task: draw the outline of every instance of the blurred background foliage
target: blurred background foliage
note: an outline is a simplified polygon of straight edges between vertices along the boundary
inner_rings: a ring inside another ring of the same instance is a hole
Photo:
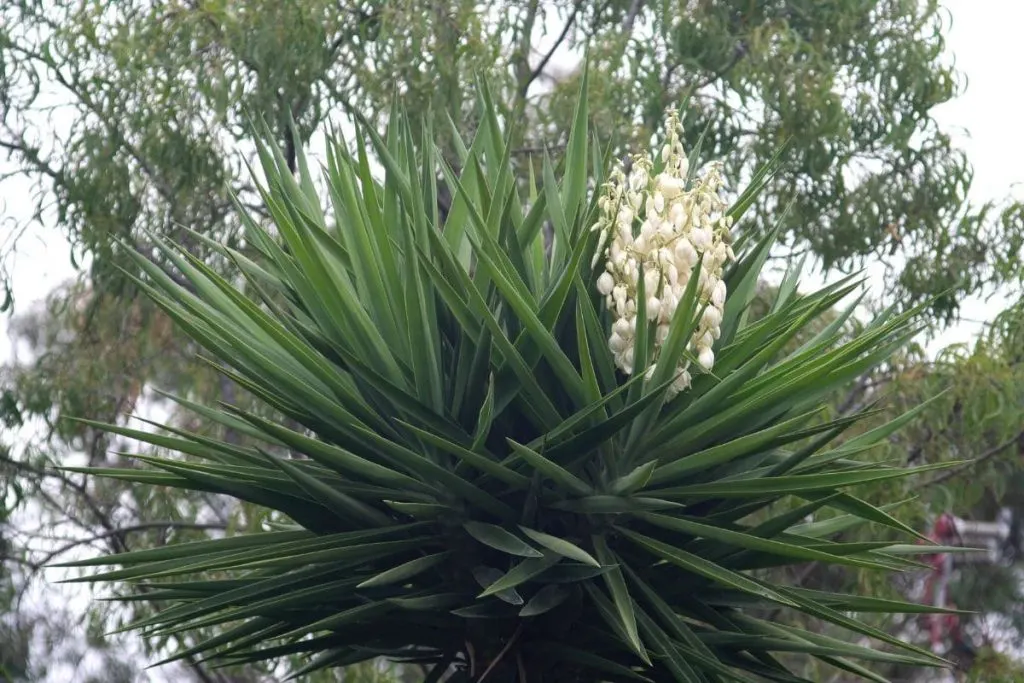
[[[112,464],[130,446],[61,419],[69,415],[123,422],[132,413],[183,420],[157,391],[251,407],[249,397],[195,358],[195,348],[131,287],[122,270],[133,263],[112,245],[116,238],[156,262],[149,235],[167,235],[216,267],[222,266],[183,226],[243,250],[230,196],[259,212],[247,165],[251,160],[250,121],[263,119],[292,159],[295,141],[316,151],[328,126],[346,131],[352,109],[381,122],[396,96],[440,135],[442,152],[455,162],[451,125],[466,137],[477,125],[468,91],[479,76],[492,82],[505,118],[518,121],[515,158],[525,174],[544,149],[557,156],[563,146],[583,52],[590,51],[592,123],[619,157],[649,137],[665,106],[690,97],[685,123],[689,144],[704,134],[702,157],[722,159],[735,188],[787,140],[781,170],[743,228],[758,232],[781,226],[780,265],[805,256],[829,275],[869,266],[881,275],[863,311],[884,303],[928,301],[932,331],[956,320],[965,297],[999,289],[1014,298],[1019,291],[1024,214],[1015,202],[967,203],[972,171],[967,158],[938,126],[931,112],[960,93],[963,81],[944,52],[948,19],[937,0],[487,0],[302,0],[9,0],[0,5],[0,189],[6,205],[0,223],[0,264],[17,257],[19,240],[47,231],[52,258],[72,257],[79,274],[35,306],[14,297],[18,285],[4,278],[0,300],[14,309],[8,325],[17,352],[0,371],[0,681],[42,681],[107,666],[112,680],[145,680],[141,663],[187,642],[137,642],[99,635],[148,609],[86,608],[41,582],[41,565],[54,558],[173,542],[263,525],[262,512],[215,498],[84,479],[52,468],[56,464]],[[1024,518],[1021,470],[1024,312],[1014,303],[975,342],[930,355],[914,346],[837,398],[833,411],[844,414],[880,398],[883,418],[937,396],[918,420],[893,438],[875,457],[910,464],[977,458],[977,462],[923,480],[864,488],[872,503],[912,500],[899,508],[900,517],[922,530],[941,511],[987,520],[1008,506]],[[1015,539],[1000,566],[962,568],[953,588],[958,606],[981,610],[971,621],[976,680],[996,681],[993,667],[1013,666],[992,651],[991,622],[1004,634],[1023,634]],[[851,571],[823,573],[810,564],[789,578],[807,587],[870,585],[877,594],[907,594],[921,577],[878,580]],[[212,671],[193,661],[170,678],[211,682],[277,680],[270,670]],[[367,668],[345,680],[373,680],[386,674]],[[886,626],[914,636],[910,622]],[[192,419],[182,429],[214,430]],[[451,200],[441,184],[440,211]],[[56,599],[61,610],[40,609]]]

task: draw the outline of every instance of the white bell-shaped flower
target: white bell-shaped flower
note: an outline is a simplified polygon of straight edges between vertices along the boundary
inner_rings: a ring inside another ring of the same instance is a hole
[[[733,219],[725,214],[727,203],[719,196],[723,184],[719,164],[710,164],[706,170],[688,179],[689,165],[681,139],[682,128],[678,113],[669,110],[665,123],[665,138],[660,149],[662,171],[652,179],[653,161],[649,155],[634,155],[629,176],[619,167],[613,169],[597,203],[600,215],[592,229],[602,235],[595,259],[604,255],[605,271],[597,275],[595,286],[604,298],[614,321],[608,343],[619,369],[626,374],[634,373],[636,324],[657,323],[647,356],[650,360],[644,376],[652,377],[662,349],[671,332],[671,323],[698,261],[704,260],[697,280],[698,300],[706,305],[698,325],[687,344],[697,356],[700,368],[710,372],[714,362],[713,343],[719,338],[727,288],[722,279],[722,266],[735,258],[728,234]],[[691,384],[690,360],[678,360],[677,373],[669,389],[670,395],[686,389]],[[639,299],[641,268],[646,301]]]

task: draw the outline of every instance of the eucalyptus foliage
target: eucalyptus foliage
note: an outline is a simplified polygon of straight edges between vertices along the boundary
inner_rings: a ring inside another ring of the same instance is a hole
[[[460,174],[439,155],[429,124],[417,130],[396,111],[383,139],[364,121],[351,150],[338,140],[329,144],[324,172],[331,208],[325,213],[308,163],[299,153],[297,178],[275,146],[259,144],[268,227],[239,206],[251,255],[207,240],[234,268],[226,278],[176,244],[154,240],[175,274],[130,249],[142,274],[136,284],[219,363],[229,378],[288,419],[276,421],[234,405],[208,406],[177,398],[185,408],[263,444],[251,447],[171,427],[156,430],[94,425],[181,455],[137,455],[138,466],[76,470],[129,482],[226,494],[277,511],[266,531],[142,550],[73,564],[116,567],[79,580],[125,582],[168,607],[132,625],[151,637],[217,626],[218,633],[173,657],[198,656],[229,665],[300,654],[307,662],[295,675],[383,656],[425,665],[427,681],[801,681],[776,658],[781,653],[809,656],[872,681],[871,662],[936,665],[936,657],[856,619],[852,612],[920,612],[919,605],[776,585],[766,570],[804,562],[884,570],[917,567],[908,557],[926,546],[835,540],[843,530],[871,522],[912,534],[912,530],[850,489],[922,471],[857,458],[913,417],[914,411],[833,447],[832,441],[863,415],[824,420],[821,407],[832,393],[883,361],[919,330],[913,312],[881,314],[852,338],[844,327],[852,306],[798,347],[790,342],[859,288],[851,279],[802,295],[796,269],[787,276],[765,316],[747,315],[775,233],[756,240],[743,233],[743,214],[772,178],[773,167],[761,169],[727,212],[737,255],[722,274],[727,289],[712,373],[696,370],[688,389],[669,392],[689,338],[708,303],[692,278],[676,307],[653,374],[646,372],[655,342],[654,325],[637,325],[631,377],[617,370],[608,342],[611,320],[595,284],[602,268],[591,264],[602,233],[593,229],[606,167],[605,153],[589,134],[585,79],[560,172],[544,157],[539,178],[516,182],[509,143],[487,89],[480,90],[481,125],[472,141],[457,140]],[[792,627],[770,616],[777,609],[798,611],[875,642],[871,647]],[[436,198],[439,176],[455,191],[450,212],[439,217]],[[384,167],[382,180],[370,164],[371,151]],[[826,508],[843,514],[814,522]]]
[[[464,104],[475,74],[483,70],[496,82],[496,106],[529,122],[517,135],[516,150],[562,146],[580,71],[563,57],[591,49],[595,64],[592,93],[605,104],[593,118],[600,135],[616,144],[649,136],[667,104],[694,94],[686,135],[690,144],[706,128],[706,147],[726,162],[732,177],[745,177],[787,138],[793,140],[783,159],[787,172],[774,179],[751,210],[750,220],[766,226],[782,221],[781,243],[793,251],[810,250],[832,269],[885,260],[887,280],[901,296],[933,299],[937,313],[952,316],[963,296],[994,284],[1017,283],[1024,227],[1019,205],[967,207],[971,165],[933,118],[934,108],[958,95],[962,81],[945,49],[948,16],[938,0],[718,0],[714,2],[613,0],[435,0],[430,3],[369,0],[246,0],[167,3],[133,0],[108,3],[73,0],[9,0],[0,5],[0,150],[35,190],[25,212],[49,224],[52,216],[80,259],[89,258],[94,283],[106,292],[123,283],[113,265],[127,266],[109,247],[114,236],[148,249],[147,229],[182,242],[181,222],[220,240],[236,240],[239,231],[223,186],[252,198],[243,165],[247,116],[261,114],[288,147],[287,124],[293,118],[304,141],[346,103],[382,123],[396,87],[407,98],[414,118],[432,118],[446,155],[454,155],[455,138],[441,125],[450,115],[465,136],[477,124]],[[34,222],[12,218],[12,228],[35,230]],[[192,253],[208,257],[210,252],[192,240]],[[10,254],[11,244],[0,241],[0,257]]]

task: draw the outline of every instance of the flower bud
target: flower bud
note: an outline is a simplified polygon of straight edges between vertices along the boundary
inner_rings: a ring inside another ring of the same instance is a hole
[[[674,288],[679,284],[679,271],[675,264],[676,263],[669,263],[666,268],[666,274],[669,285]]]
[[[689,372],[684,368],[676,377],[671,386],[677,393],[685,390],[690,387],[692,379]]]
[[[621,355],[620,362],[620,366],[626,374],[632,374],[634,367],[634,346],[629,346]]]
[[[634,327],[627,318],[618,318],[613,325],[613,333],[625,339],[629,339],[633,337],[634,333]]]
[[[629,177],[629,184],[630,190],[634,193],[639,193],[646,187],[648,180],[648,175],[646,170],[640,165],[635,165]]]
[[[727,294],[727,287],[724,280],[718,279],[715,284],[711,297],[711,301],[714,306],[720,309],[724,306]]]
[[[597,280],[597,290],[603,295],[607,295],[611,293],[615,286],[614,279],[611,274],[606,271],[599,276]]]
[[[644,281],[645,291],[650,297],[657,293],[660,283],[661,275],[656,269],[650,269],[645,272],[644,277]]]
[[[719,327],[722,321],[722,314],[720,310],[713,306],[706,306],[702,315],[702,324],[705,328],[712,329]]]
[[[648,298],[646,305],[646,314],[648,320],[653,321],[659,317],[661,309],[661,302],[655,295]]]
[[[727,247],[723,242],[717,242],[713,248],[713,255],[716,262],[720,264],[724,264],[728,258]]]
[[[686,210],[682,202],[677,202],[672,203],[669,209],[669,219],[673,225],[678,229],[682,229],[686,222],[687,216]]]
[[[697,263],[698,259],[698,254],[692,243],[686,237],[681,237],[675,246],[675,255],[679,261],[691,267]]]
[[[619,211],[617,215],[617,222],[621,227],[632,226],[634,215],[632,210],[627,206],[623,206]]]
[[[657,232],[657,226],[659,222],[656,217],[650,217],[641,224],[640,235],[644,237],[648,241],[652,239]]]
[[[701,227],[691,230],[690,235],[690,239],[692,242],[695,249],[701,252],[706,251],[711,245],[713,237],[710,230],[705,227]]]
[[[698,362],[704,370],[709,371],[712,369],[714,362],[714,354],[711,348],[702,348],[698,356]]]
[[[619,335],[613,333],[609,340],[609,347],[612,352],[617,354],[625,350],[628,344],[628,341]]]
[[[653,196],[653,205],[656,213],[660,214],[664,211],[665,205],[665,197],[660,191],[656,191]]]
[[[657,192],[662,194],[665,199],[671,199],[679,195],[684,190],[684,181],[666,173],[662,173],[657,176],[656,184]]]
[[[684,178],[688,176],[689,170],[689,161],[685,155],[683,150],[681,148],[680,151],[679,175]]]
[[[625,306],[627,294],[626,289],[622,284],[613,287],[612,295],[616,303],[616,307],[619,311],[621,313]]]

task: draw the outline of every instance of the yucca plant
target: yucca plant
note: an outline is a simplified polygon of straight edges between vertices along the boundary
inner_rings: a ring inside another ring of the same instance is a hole
[[[138,285],[224,367],[227,375],[282,417],[277,421],[230,406],[181,405],[248,438],[243,446],[167,427],[157,432],[100,424],[106,430],[182,454],[178,457],[137,456],[144,467],[87,471],[129,482],[227,494],[278,511],[279,523],[265,532],[143,550],[75,564],[122,566],[84,580],[128,582],[168,607],[134,625],[151,636],[217,627],[216,634],[183,653],[228,665],[298,655],[307,663],[295,675],[383,656],[422,665],[426,681],[524,682],[804,680],[778,661],[779,652],[814,657],[873,681],[871,661],[935,665],[935,657],[853,617],[853,613],[918,611],[915,605],[771,584],[771,568],[809,562],[899,571],[922,546],[831,541],[843,529],[871,522],[913,535],[914,531],[848,489],[916,471],[857,459],[911,416],[834,444],[858,416],[829,419],[823,411],[831,393],[884,360],[918,330],[912,313],[880,315],[851,340],[844,326],[852,307],[814,335],[800,334],[859,287],[850,279],[805,296],[798,291],[796,270],[783,280],[766,316],[748,314],[774,236],[743,236],[741,215],[773,172],[765,168],[730,207],[720,200],[718,170],[697,171],[698,150],[684,156],[674,113],[653,158],[644,153],[606,176],[604,154],[588,135],[587,97],[580,96],[560,174],[546,158],[522,180],[485,87],[481,89],[479,129],[469,145],[459,144],[458,173],[441,158],[428,127],[415,132],[406,117],[395,112],[383,140],[363,121],[352,147],[331,141],[324,175],[333,211],[324,212],[310,169],[300,154],[297,179],[274,146],[259,145],[270,227],[241,211],[247,229],[245,254],[213,243],[235,268],[227,278],[170,243],[160,246],[189,287],[140,257]],[[795,611],[872,641],[876,649],[765,617],[779,609]],[[438,179],[453,190],[450,211],[438,215]]]

